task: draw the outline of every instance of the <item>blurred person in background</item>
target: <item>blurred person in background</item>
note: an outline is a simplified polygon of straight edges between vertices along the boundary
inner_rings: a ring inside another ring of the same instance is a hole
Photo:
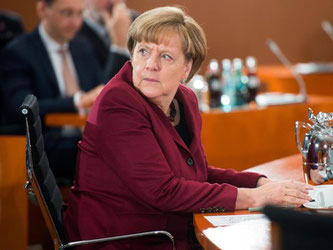
[[[33,94],[38,98],[41,116],[44,121],[45,114],[56,112],[83,112],[90,107],[103,87],[102,83],[102,73],[95,58],[88,42],[83,39],[75,36],[82,25],[84,6],[84,0],[39,0],[36,5],[37,13],[40,19],[40,23],[36,29],[30,33],[22,36],[10,43],[0,53],[0,87],[3,129],[3,133],[17,133],[22,132],[17,124],[23,124],[18,115],[18,108],[27,94]],[[81,138],[81,130],[72,128],[56,128],[46,127],[45,123],[43,132],[46,152],[55,176],[60,182],[69,180],[70,184],[74,174],[78,140]]]
[[[20,35],[24,33],[24,28],[23,23],[20,16],[15,13],[3,10],[0,9],[0,50],[10,41]]]
[[[87,38],[93,47],[95,55],[98,61],[100,66],[104,71],[105,79],[108,80],[114,76],[121,68],[128,59],[129,61],[129,53],[126,46],[128,30],[133,20],[139,15],[136,12],[126,7],[125,0],[85,0],[86,6],[84,13],[84,21],[79,34]]]

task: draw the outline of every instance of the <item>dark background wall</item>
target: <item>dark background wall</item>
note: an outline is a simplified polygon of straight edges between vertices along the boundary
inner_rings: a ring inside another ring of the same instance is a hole
[[[275,56],[268,49],[265,42],[267,38],[274,39],[292,63],[315,61],[333,61],[333,43],[321,28],[320,21],[326,19],[333,23],[333,0],[327,0],[213,0],[209,1],[195,0],[127,0],[128,6],[142,12],[154,7],[177,4],[185,7],[186,11],[203,26],[207,36],[209,49],[208,57],[204,65],[205,66],[210,58],[218,59],[239,57],[244,59],[247,55],[252,55],[258,58],[259,64],[274,64],[279,63]],[[35,0],[1,0],[0,8],[15,11],[22,16],[27,30],[30,31],[38,22],[35,12]]]

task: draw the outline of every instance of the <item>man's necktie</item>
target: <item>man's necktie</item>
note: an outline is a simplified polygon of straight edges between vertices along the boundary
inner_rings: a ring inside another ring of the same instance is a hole
[[[66,93],[68,96],[72,96],[77,92],[79,91],[79,87],[78,83],[71,70],[70,69],[68,59],[68,53],[67,49],[63,48],[62,47],[59,51],[60,54],[62,59],[62,69],[65,86]]]

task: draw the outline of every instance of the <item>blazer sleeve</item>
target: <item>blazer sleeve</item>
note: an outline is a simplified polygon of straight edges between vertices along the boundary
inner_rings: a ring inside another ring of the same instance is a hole
[[[237,189],[235,186],[228,184],[201,182],[176,177],[164,157],[163,150],[157,142],[153,130],[149,117],[144,105],[138,101],[136,97],[127,92],[114,89],[114,91],[110,91],[103,96],[97,116],[96,128],[98,144],[96,149],[99,154],[99,156],[108,167],[112,171],[120,178],[123,183],[128,183],[128,187],[135,196],[146,201],[152,206],[163,211],[174,212],[194,212],[206,207],[222,207],[227,210],[233,210],[235,207],[235,203],[237,195]]]
[[[208,166],[208,179],[207,181],[211,183],[227,183],[240,187],[253,188],[257,186],[257,182],[260,176],[261,177],[265,177],[264,175],[256,174],[258,173],[248,172],[239,172],[233,169],[223,169],[217,168],[210,166]]]

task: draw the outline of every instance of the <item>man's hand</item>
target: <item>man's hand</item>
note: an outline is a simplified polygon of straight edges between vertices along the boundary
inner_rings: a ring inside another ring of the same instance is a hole
[[[79,104],[79,108],[82,109],[86,109],[90,108],[103,88],[105,86],[102,84],[100,85],[99,85],[87,92],[82,94],[80,98]]]
[[[112,9],[112,13],[107,12],[109,11],[104,11],[102,14],[103,19],[111,41],[112,41],[112,44],[121,49],[125,49],[126,48],[127,38],[127,34],[130,26],[132,22],[130,11],[127,7],[125,3],[121,1],[122,2],[116,2],[113,7]]]

